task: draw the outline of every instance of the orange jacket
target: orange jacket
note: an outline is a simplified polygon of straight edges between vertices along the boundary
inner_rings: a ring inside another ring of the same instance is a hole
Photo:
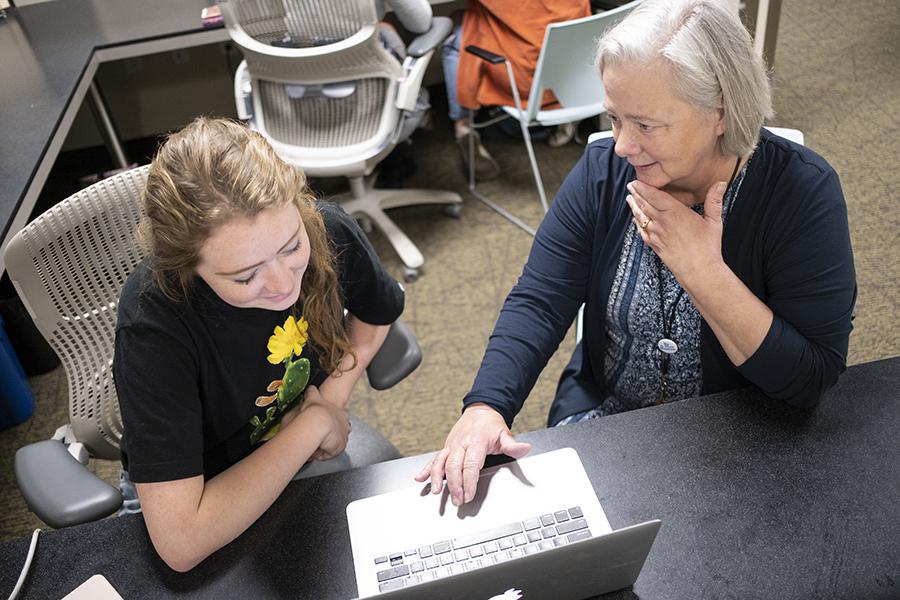
[[[505,65],[492,65],[464,51],[466,46],[474,45],[506,57],[511,63],[523,107],[527,106],[528,95],[547,24],[588,16],[590,12],[589,0],[469,0],[464,14],[463,29],[457,78],[457,94],[460,105],[473,109],[487,105],[515,105]],[[551,107],[557,102],[551,92],[545,92],[541,106]]]

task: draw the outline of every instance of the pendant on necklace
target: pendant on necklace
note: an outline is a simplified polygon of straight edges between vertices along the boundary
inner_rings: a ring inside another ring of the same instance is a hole
[[[657,347],[658,345],[659,350],[667,354],[672,354],[676,353],[678,349],[678,345],[672,340],[667,338],[663,338],[658,341]]]

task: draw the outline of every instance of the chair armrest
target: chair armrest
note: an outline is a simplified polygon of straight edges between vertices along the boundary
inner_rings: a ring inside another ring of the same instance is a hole
[[[247,67],[246,59],[239,64],[235,73],[234,84],[234,89],[236,108],[238,119],[246,121],[251,119],[253,115],[252,93],[250,76]]]
[[[398,320],[393,323],[383,344],[372,360],[367,368],[368,379],[371,386],[377,390],[387,389],[400,382],[418,367],[422,359],[422,352],[415,336],[409,328],[402,321]]]
[[[407,48],[407,54],[415,58],[419,58],[434,49],[446,40],[452,31],[453,26],[451,18],[445,17],[434,17],[430,29],[426,32],[414,38]]]
[[[481,59],[493,64],[501,64],[506,61],[506,57],[494,53],[474,45],[466,46],[465,51],[476,56]]]
[[[111,514],[122,506],[123,499],[119,491],[96,476],[70,454],[62,443],[52,440],[45,440],[20,448],[15,454],[15,473],[18,486],[30,509],[43,521],[52,527],[59,528],[96,520]]]

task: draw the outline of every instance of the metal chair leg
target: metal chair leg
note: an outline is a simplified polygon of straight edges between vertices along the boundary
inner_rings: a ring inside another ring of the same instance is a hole
[[[469,156],[469,190],[472,195],[486,206],[526,232],[534,238],[536,231],[510,212],[495,203],[484,196],[476,190],[475,170],[474,163],[475,157],[474,136],[469,136],[469,146],[468,150]],[[475,131],[474,114],[470,111],[469,120],[469,126],[472,131]]]

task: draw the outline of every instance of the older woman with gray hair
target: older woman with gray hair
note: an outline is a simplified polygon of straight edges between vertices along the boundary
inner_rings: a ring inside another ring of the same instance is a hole
[[[439,492],[445,475],[454,505],[471,501],[486,454],[525,455],[530,446],[514,440],[508,427],[584,303],[584,334],[560,380],[548,420],[551,426],[750,385],[771,397],[799,407],[815,406],[845,368],[856,287],[845,202],[837,174],[820,155],[760,128],[773,111],[765,67],[739,17],[716,0],[648,0],[600,40],[597,54],[614,136],[591,144],[562,185],[538,232],[522,275],[505,302],[463,412],[437,456],[417,477]]]

